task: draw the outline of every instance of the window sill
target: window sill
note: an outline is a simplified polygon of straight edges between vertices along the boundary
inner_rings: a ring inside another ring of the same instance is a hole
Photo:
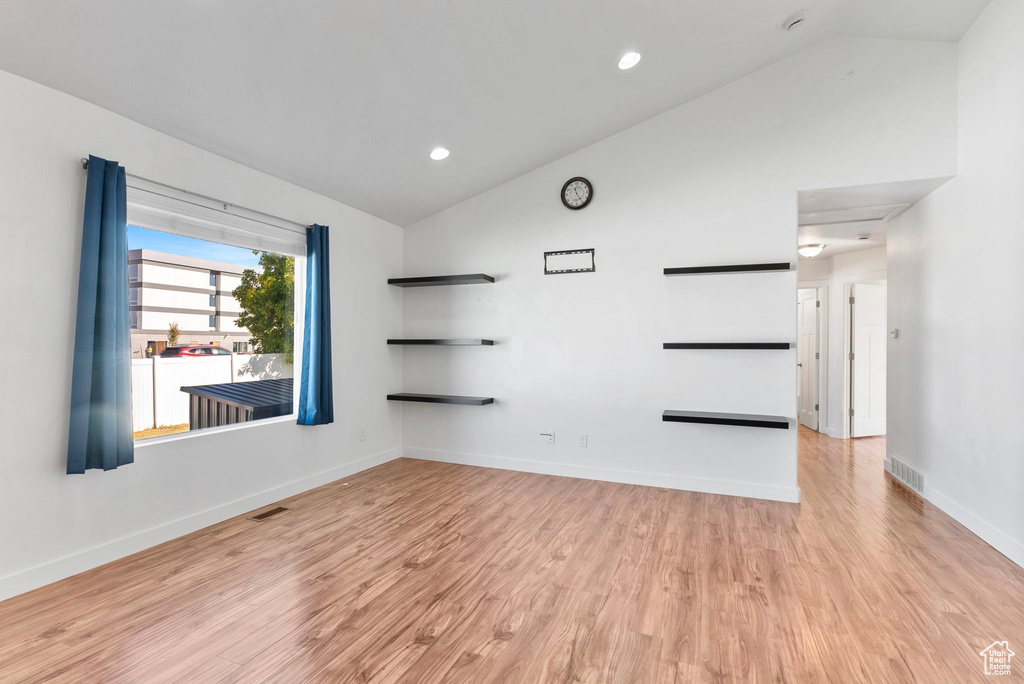
[[[138,450],[165,443],[187,440],[209,435],[248,429],[265,425],[289,422],[296,423],[297,417],[294,412],[287,415],[235,424],[208,428],[141,440],[134,441],[134,448]]]

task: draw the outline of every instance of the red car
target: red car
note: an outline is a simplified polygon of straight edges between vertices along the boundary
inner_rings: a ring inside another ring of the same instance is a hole
[[[183,346],[169,347],[159,354],[163,358],[172,357],[207,357],[219,355],[231,355],[232,352],[227,349],[214,345],[187,345]]]

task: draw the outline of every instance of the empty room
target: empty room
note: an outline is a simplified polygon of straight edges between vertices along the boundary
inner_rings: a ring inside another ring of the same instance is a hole
[[[432,683],[979,682],[1024,671],[1024,534],[1024,311],[1015,299],[1024,287],[1024,3],[1019,0],[757,0],[326,2],[0,0],[0,232],[7,250],[0,276],[0,683]]]

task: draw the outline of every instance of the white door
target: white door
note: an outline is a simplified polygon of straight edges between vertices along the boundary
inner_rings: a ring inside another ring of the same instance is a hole
[[[853,411],[851,422],[851,437],[857,437],[886,434],[886,352],[887,340],[886,317],[886,285],[858,283],[852,286],[852,320],[851,401]]]
[[[798,407],[800,423],[814,430],[818,430],[818,403],[817,356],[818,352],[817,339],[817,289],[799,289],[798,338]]]

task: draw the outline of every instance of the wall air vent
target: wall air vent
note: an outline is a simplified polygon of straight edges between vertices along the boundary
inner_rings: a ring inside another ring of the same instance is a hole
[[[924,482],[924,477],[922,473],[905,462],[892,455],[886,462],[886,470],[898,480],[915,492],[923,496]]]

